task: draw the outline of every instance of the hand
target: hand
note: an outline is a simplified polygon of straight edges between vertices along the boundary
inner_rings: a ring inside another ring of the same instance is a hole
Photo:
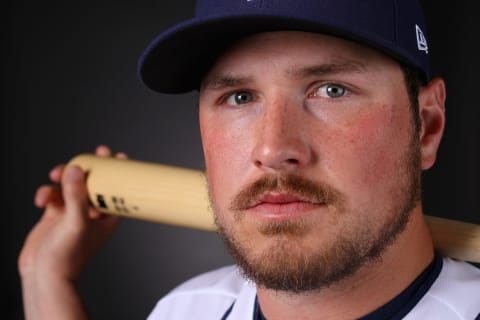
[[[112,235],[118,223],[118,216],[103,214],[89,207],[84,173],[77,167],[73,166],[66,169],[64,165],[59,165],[50,172],[50,178],[54,184],[42,186],[37,190],[34,202],[37,207],[45,209],[43,215],[27,237],[18,259],[18,265],[23,287],[25,311],[28,319],[43,318],[38,316],[44,310],[37,310],[46,306],[48,310],[47,314],[51,317],[54,307],[62,305],[68,307],[68,300],[61,303],[57,300],[66,298],[76,300],[76,294],[75,283],[87,262]],[[100,156],[111,156],[111,150],[105,146],[98,146],[95,153]],[[116,157],[125,158],[125,154],[119,153]],[[50,301],[54,304],[50,305],[44,301]],[[62,296],[62,291],[68,292]]]

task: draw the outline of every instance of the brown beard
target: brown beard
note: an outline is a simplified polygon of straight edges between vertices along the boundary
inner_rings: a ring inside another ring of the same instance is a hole
[[[420,164],[420,148],[418,142],[418,136],[414,134],[403,158],[399,160],[398,189],[391,196],[391,206],[387,208],[379,208],[389,217],[375,234],[366,221],[363,225],[351,226],[353,232],[342,233],[329,243],[317,250],[303,250],[299,240],[301,236],[309,232],[322,232],[313,230],[314,226],[305,221],[265,223],[258,224],[258,230],[261,234],[277,239],[274,244],[257,256],[252,255],[248,248],[247,241],[236,234],[235,227],[224,226],[218,218],[218,212],[216,212],[216,221],[220,234],[245,277],[255,282],[258,286],[273,290],[297,293],[320,290],[351,276],[363,266],[379,260],[387,247],[394,243],[399,234],[404,230],[408,222],[410,213],[420,200],[421,169]],[[343,194],[330,186],[316,183],[301,177],[289,175],[281,177],[267,176],[244,189],[232,202],[230,209],[234,214],[235,223],[241,223],[243,211],[250,207],[263,193],[271,191],[283,191],[300,195],[313,202],[321,202],[332,208],[339,214],[345,211],[346,206]],[[369,212],[358,212],[354,213],[368,218]]]

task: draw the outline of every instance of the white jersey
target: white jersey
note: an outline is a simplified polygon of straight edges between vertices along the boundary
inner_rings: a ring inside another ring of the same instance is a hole
[[[200,320],[253,320],[256,302],[256,289],[254,284],[244,279],[236,266],[228,266],[195,277],[176,288],[159,301],[149,316],[147,320],[189,320],[193,319]],[[414,320],[480,320],[480,270],[467,263],[443,257],[443,265],[441,264],[441,270],[428,291],[420,296],[418,300],[409,308],[408,313],[401,319]]]

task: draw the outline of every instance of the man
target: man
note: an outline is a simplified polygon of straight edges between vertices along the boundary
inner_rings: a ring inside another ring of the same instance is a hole
[[[197,277],[180,286],[161,300],[150,314],[151,319],[480,319],[480,271],[468,264],[437,255],[422,213],[420,172],[433,166],[444,127],[445,86],[441,79],[429,77],[428,48],[422,14],[417,1],[288,0],[199,0],[196,17],[168,30],[152,42],[140,60],[141,79],[154,91],[176,93],[199,90],[199,118],[212,206],[220,233],[236,259],[238,267],[230,266]],[[76,291],[75,282],[84,264],[114,230],[117,218],[104,216],[88,208],[83,172],[74,167],[65,172],[61,191],[52,186],[40,187],[35,204],[46,209],[43,217],[28,237],[19,260],[27,319],[85,319],[86,315]],[[60,182],[64,169],[60,165],[51,172],[52,181]],[[97,150],[98,155],[111,156],[111,151],[102,145]]]

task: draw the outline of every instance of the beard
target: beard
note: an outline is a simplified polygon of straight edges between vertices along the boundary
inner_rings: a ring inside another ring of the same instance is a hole
[[[294,175],[268,175],[248,186],[233,199],[229,211],[234,213],[234,224],[229,226],[220,219],[221,215],[215,206],[211,196],[211,201],[215,214],[217,227],[221,236],[244,276],[262,288],[293,293],[300,293],[321,290],[353,275],[363,266],[380,260],[385,249],[392,245],[406,227],[411,212],[420,201],[421,168],[420,163],[420,149],[417,136],[412,135],[411,141],[398,165],[398,171],[394,174],[398,182],[390,193],[388,203],[381,205],[373,205],[368,209],[348,209],[346,198],[342,193],[329,185],[314,182],[306,178]],[[362,219],[351,223],[344,224],[341,231],[317,248],[303,240],[310,234],[323,232],[315,228],[315,223],[309,223],[308,219],[290,220],[278,222],[259,222],[256,226],[257,232],[269,240],[269,246],[259,253],[254,253],[255,243],[247,236],[238,230],[244,217],[244,211],[250,207],[266,192],[283,192],[296,194],[313,203],[324,203],[331,212],[340,216],[348,215]],[[380,217],[379,211],[385,218],[381,225],[371,217]],[[378,213],[372,215],[372,210]]]

